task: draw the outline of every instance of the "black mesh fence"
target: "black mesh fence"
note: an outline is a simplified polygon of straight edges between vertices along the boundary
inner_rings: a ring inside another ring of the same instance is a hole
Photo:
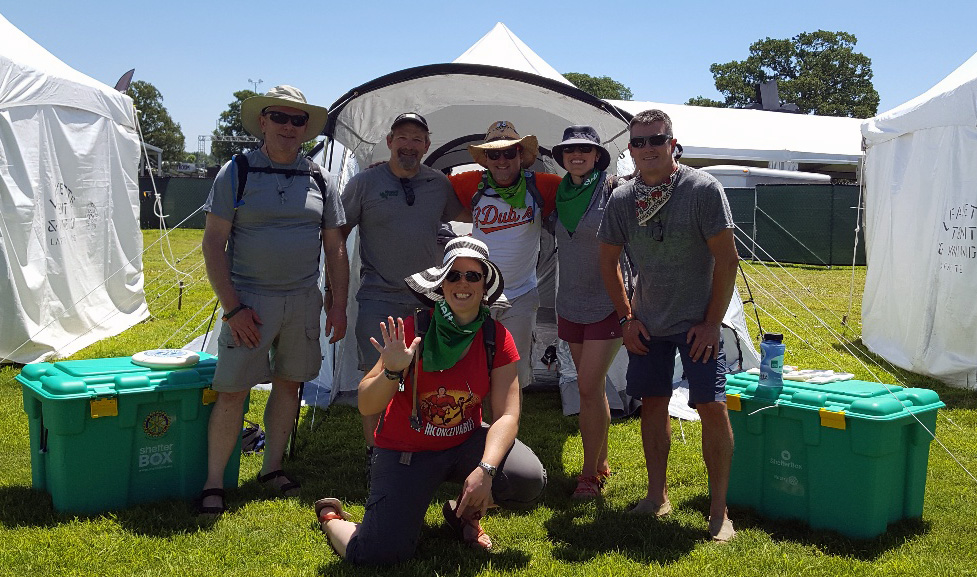
[[[166,226],[174,227],[203,229],[205,224],[205,213],[199,211],[185,222],[182,221],[203,205],[209,194],[213,182],[212,178],[157,177],[155,180],[156,188],[161,196],[162,214],[166,216]],[[140,199],[140,226],[144,229],[158,228],[160,218],[154,213],[154,198],[152,181],[147,177],[141,177],[139,181]]]
[[[859,187],[850,185],[759,185],[755,188],[727,188],[726,192],[737,229],[737,247],[741,258],[825,266],[840,265],[851,265],[856,238],[855,231],[858,214]],[[865,265],[864,236],[859,230],[857,251],[854,255],[854,265]]]

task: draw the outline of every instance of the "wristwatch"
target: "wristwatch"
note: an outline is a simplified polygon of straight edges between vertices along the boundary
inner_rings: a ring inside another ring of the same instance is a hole
[[[477,465],[486,472],[489,476],[494,478],[497,472],[497,467],[484,462],[481,462]]]

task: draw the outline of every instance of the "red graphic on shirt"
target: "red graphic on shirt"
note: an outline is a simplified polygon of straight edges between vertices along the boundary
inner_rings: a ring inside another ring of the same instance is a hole
[[[465,419],[467,410],[477,404],[477,398],[473,393],[458,391],[447,392],[444,386],[438,388],[437,392],[420,399],[420,405],[421,413],[426,421],[435,427],[450,428],[457,426]]]
[[[535,213],[535,206],[530,206],[525,209],[516,209],[510,206],[508,212],[500,212],[497,206],[493,205],[486,205],[475,209],[473,213],[473,222],[475,227],[485,233],[490,233],[518,226],[527,225],[534,221]]]

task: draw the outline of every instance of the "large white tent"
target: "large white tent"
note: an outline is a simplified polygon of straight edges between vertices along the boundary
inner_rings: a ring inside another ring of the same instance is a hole
[[[902,368],[929,375],[959,387],[977,388],[977,307],[973,306],[977,277],[977,53],[955,71],[921,96],[863,123],[862,132],[867,147],[865,163],[867,276],[863,300],[863,340],[869,349]]]
[[[138,138],[131,99],[67,66],[0,16],[0,272],[0,361],[33,362],[53,355],[66,356],[96,341],[118,333],[148,316],[143,287],[137,189]]]

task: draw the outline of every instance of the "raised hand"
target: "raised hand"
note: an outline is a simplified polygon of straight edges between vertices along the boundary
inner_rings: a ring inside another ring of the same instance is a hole
[[[374,337],[370,337],[370,342],[381,354],[381,358],[384,368],[394,372],[402,371],[409,366],[421,338],[415,337],[409,347],[406,343],[406,336],[403,319],[398,317],[395,322],[392,317],[388,317],[388,323],[380,322],[380,330],[383,341],[383,345]]]

